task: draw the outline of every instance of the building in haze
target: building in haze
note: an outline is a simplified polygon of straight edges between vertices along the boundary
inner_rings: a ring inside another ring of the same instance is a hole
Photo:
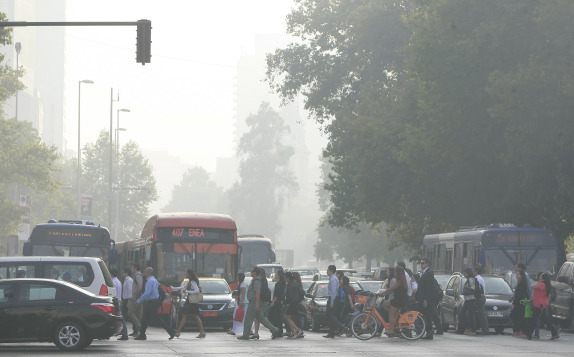
[[[16,62],[26,71],[22,81],[27,88],[18,92],[18,110],[17,119],[31,122],[44,142],[57,147],[60,153],[64,153],[64,109],[65,27],[14,27],[12,35],[13,44],[0,48],[5,56],[5,63],[16,68]],[[0,11],[6,14],[9,21],[46,22],[61,22],[66,20],[65,0],[0,0]],[[6,103],[5,111],[7,119],[16,117],[16,97]],[[20,43],[21,47],[20,54],[16,53],[16,43]]]

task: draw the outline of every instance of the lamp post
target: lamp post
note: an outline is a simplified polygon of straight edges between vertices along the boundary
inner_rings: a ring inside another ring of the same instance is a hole
[[[91,80],[80,80],[78,87],[78,152],[77,175],[77,205],[78,219],[82,219],[81,212],[81,190],[80,186],[81,170],[81,143],[80,139],[81,127],[81,83],[90,84],[95,83]]]
[[[19,67],[19,56],[22,47],[20,42],[16,42],[15,44],[16,56],[16,68],[18,71]],[[18,103],[19,91],[16,91],[15,111],[15,119],[17,122],[18,118]]]
[[[128,109],[118,109],[117,112],[116,128],[115,133],[116,149],[117,147],[116,154],[116,162],[119,166],[119,135],[118,131],[124,131],[127,129],[124,129],[120,128],[120,120],[119,122],[120,116],[120,112],[128,112],[129,114],[130,110]]]
[[[118,240],[120,215],[119,212],[119,188],[120,187],[116,186],[114,197],[116,202],[116,215],[114,229],[114,238]],[[116,185],[120,185],[119,184],[119,146],[120,146],[119,141],[119,132],[127,129],[119,127],[119,118],[118,120],[118,126],[115,130],[116,140],[116,146],[117,150],[116,152],[117,172],[117,176]],[[129,110],[120,110],[125,111],[129,112]],[[118,111],[118,119],[119,117],[119,110]]]

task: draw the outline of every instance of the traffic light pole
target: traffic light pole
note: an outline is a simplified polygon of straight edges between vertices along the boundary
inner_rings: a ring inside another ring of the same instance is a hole
[[[137,20],[139,21],[133,22],[28,22],[24,21],[6,22],[0,22],[0,28],[5,27],[26,27],[30,26],[34,27],[41,26],[133,26],[137,26],[137,33],[136,62],[144,64],[146,63],[150,63],[151,55],[151,20]]]

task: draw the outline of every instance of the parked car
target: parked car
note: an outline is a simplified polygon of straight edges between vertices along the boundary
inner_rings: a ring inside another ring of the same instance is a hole
[[[550,303],[551,312],[553,317],[559,322],[561,327],[566,328],[574,326],[574,261],[571,260],[563,263],[556,277],[556,281],[551,282],[555,292],[555,298]]]
[[[483,275],[486,287],[485,294],[486,297],[485,308],[488,318],[489,328],[493,328],[499,334],[503,332],[505,328],[512,327],[512,323],[510,319],[510,310],[511,304],[508,300],[512,298],[513,293],[509,286],[502,277],[495,275]],[[464,301],[462,293],[462,289],[465,278],[459,273],[455,273],[449,280],[446,286],[445,294],[442,300],[439,304],[439,317],[443,326],[443,330],[447,331],[450,326],[454,326],[455,332],[462,333],[462,327],[460,321],[461,312]]]
[[[104,261],[98,258],[82,257],[47,257],[30,256],[26,257],[0,257],[0,274],[4,279],[8,279],[20,277],[33,278],[42,278],[53,279],[72,282],[88,291],[97,295],[112,296],[116,296],[116,293],[112,278]]]
[[[203,294],[203,301],[199,303],[199,308],[203,325],[205,327],[221,327],[225,329],[231,328],[233,321],[233,313],[237,304],[236,299],[232,297],[232,292],[226,280],[222,278],[199,277],[199,285]],[[178,308],[171,309],[170,324],[173,328],[178,325],[181,318],[181,309],[184,303],[179,297],[179,294],[175,293],[174,302]],[[196,326],[195,319],[188,318],[186,322],[186,326]]]
[[[63,351],[75,351],[88,347],[94,339],[108,339],[120,331],[122,327],[118,297],[98,296],[81,288],[74,284],[68,282],[49,279],[2,279],[0,283],[0,342],[46,342],[53,343]]]
[[[329,297],[328,296],[328,280],[323,280],[319,281],[315,281],[310,288],[310,292],[305,294],[305,304],[307,312],[304,320],[305,322],[305,326],[309,326],[311,330],[316,332],[320,330],[321,326],[327,325],[326,308]]]
[[[502,274],[501,275],[503,278],[509,285],[514,292],[517,283],[516,272],[512,271],[509,270]],[[529,273],[528,275],[530,279],[531,280],[527,283],[531,286],[533,284],[537,283],[536,279],[536,275],[532,273]]]

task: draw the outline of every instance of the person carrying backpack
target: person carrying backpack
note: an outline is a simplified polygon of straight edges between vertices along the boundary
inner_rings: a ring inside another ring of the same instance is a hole
[[[474,267],[473,273],[475,280],[475,288],[474,292],[475,300],[475,305],[477,313],[477,327],[481,329],[483,335],[489,335],[489,330],[488,319],[487,314],[485,308],[486,296],[485,298],[486,285],[484,280],[481,275],[482,271],[482,267]]]
[[[272,332],[272,339],[279,337],[279,329],[270,322],[265,315],[265,312],[268,307],[271,296],[270,290],[267,285],[266,275],[263,269],[255,266],[251,271],[252,280],[249,286],[247,296],[249,302],[247,311],[244,318],[244,327],[243,334],[236,338],[240,340],[250,340],[249,334],[254,320],[256,319]],[[259,335],[254,335],[253,339],[259,339]]]
[[[143,304],[143,314],[141,324],[141,328],[138,335],[135,340],[147,340],[146,331],[150,322],[154,321],[164,328],[172,340],[176,332],[174,329],[170,328],[166,322],[158,317],[158,310],[160,302],[159,297],[159,291],[160,285],[153,275],[153,267],[147,267],[144,271],[144,275],[146,278],[146,283],[144,293],[137,300],[137,304]]]

